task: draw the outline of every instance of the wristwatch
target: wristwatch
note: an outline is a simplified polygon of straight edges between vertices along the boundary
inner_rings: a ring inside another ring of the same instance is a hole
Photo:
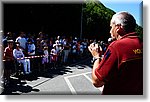
[[[93,62],[92,60],[93,64],[97,59],[100,59],[101,61],[102,57],[93,57]]]

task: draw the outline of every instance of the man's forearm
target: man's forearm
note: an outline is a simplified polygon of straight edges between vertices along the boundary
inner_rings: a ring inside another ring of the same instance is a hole
[[[102,59],[97,59],[94,63],[92,73],[92,81],[94,86],[96,87],[100,87],[104,85],[104,82],[99,80],[95,74],[96,67],[97,69],[99,65],[99,64],[101,60]]]
[[[93,65],[92,76],[92,80],[95,80],[97,78],[95,74],[96,67],[97,68],[98,68],[100,61],[100,59],[96,59],[96,60]]]

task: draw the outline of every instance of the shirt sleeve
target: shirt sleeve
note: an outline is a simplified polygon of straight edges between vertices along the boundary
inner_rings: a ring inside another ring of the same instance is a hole
[[[114,72],[113,74],[113,69],[114,71],[116,67],[117,69],[117,54],[116,54],[114,49],[110,47],[109,47],[106,52],[105,51],[104,57],[100,63],[98,67],[97,69],[96,67],[95,74],[98,78],[99,79],[105,82],[109,81],[113,76]]]
[[[16,49],[13,50],[13,55],[15,59],[17,59],[16,55],[15,51],[16,53]]]

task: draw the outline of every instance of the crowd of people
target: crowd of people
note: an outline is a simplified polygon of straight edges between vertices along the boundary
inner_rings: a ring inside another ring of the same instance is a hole
[[[88,45],[94,40],[83,39],[83,41],[76,37],[68,37],[62,36],[50,37],[46,34],[42,32],[38,32],[40,33],[36,35],[32,34],[27,34],[24,32],[19,32],[17,37],[17,34],[11,32],[7,32],[4,36],[2,40],[3,46],[3,54],[4,70],[4,74],[5,80],[9,82],[10,76],[11,73],[15,73],[19,71],[17,70],[21,70],[22,71],[24,75],[30,74],[33,70],[43,71],[47,70],[49,68],[53,69],[57,69],[59,66],[66,65],[77,62],[80,59],[88,55],[89,55],[88,48],[87,50]]]

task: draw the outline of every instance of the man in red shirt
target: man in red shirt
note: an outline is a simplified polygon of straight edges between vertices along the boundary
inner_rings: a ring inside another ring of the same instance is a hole
[[[114,15],[113,16],[110,23],[111,29],[110,31],[111,37],[117,39],[111,43],[108,47],[106,52],[105,53],[103,58],[101,60],[101,52],[99,46],[96,44],[91,44],[88,48],[91,53],[96,60],[95,61],[93,66],[92,77],[93,85],[96,87],[100,87],[104,85],[103,94],[112,95],[116,94],[117,95],[122,95],[120,94],[129,95],[142,95],[143,93],[143,43],[135,32],[136,22],[133,16],[127,12],[119,12]]]

